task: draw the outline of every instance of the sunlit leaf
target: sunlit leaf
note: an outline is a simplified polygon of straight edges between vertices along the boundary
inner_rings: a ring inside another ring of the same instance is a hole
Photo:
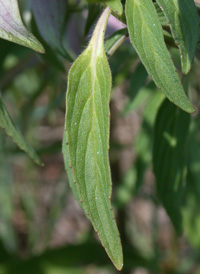
[[[9,135],[17,145],[29,155],[29,157],[33,159],[37,164],[42,165],[40,158],[38,156],[34,150],[26,141],[20,132],[15,125],[7,110],[6,106],[4,104],[1,95],[0,97],[0,127],[4,129],[6,131],[7,135]]]
[[[41,53],[45,53],[43,47],[40,43],[25,27],[22,22],[19,11],[18,4],[17,0],[0,0],[0,38],[2,38],[30,48]]]
[[[126,0],[126,15],[128,28],[131,42],[138,53],[147,71],[151,76],[155,82],[158,87],[164,92],[168,99],[181,108],[185,111],[190,113],[194,112],[194,108],[188,99],[184,91],[177,74],[168,51],[164,42],[161,25],[160,23],[154,6],[152,0]]]
[[[106,8],[99,20],[94,31],[92,38],[88,46],[71,67],[68,78],[66,125],[67,139],[70,162],[74,181],[77,187],[81,201],[87,216],[89,218],[98,234],[103,246],[117,269],[121,269],[123,265],[122,251],[119,234],[114,217],[110,201],[111,193],[111,179],[108,155],[109,143],[109,105],[111,86],[111,75],[104,49],[104,34],[108,18],[110,13],[110,9]]]
[[[183,73],[187,74],[191,67],[198,41],[199,37],[199,20],[197,15],[197,11],[193,0],[173,0],[169,1],[161,0],[157,0],[157,1],[164,13],[170,25],[173,37],[175,41],[179,48],[180,52],[182,68]]]

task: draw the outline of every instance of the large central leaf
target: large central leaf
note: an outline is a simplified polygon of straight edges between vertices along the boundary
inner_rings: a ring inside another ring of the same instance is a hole
[[[92,223],[100,238],[101,242],[117,269],[121,269],[123,260],[122,255],[122,251],[119,234],[114,217],[110,201],[111,195],[111,184],[112,186],[110,171],[108,154],[109,144],[109,105],[111,86],[111,75],[104,49],[104,32],[110,12],[108,7],[99,19],[91,40],[87,48],[74,63],[70,70],[68,80],[66,126],[68,149],[73,178],[79,192],[80,200],[83,205],[85,213]]]

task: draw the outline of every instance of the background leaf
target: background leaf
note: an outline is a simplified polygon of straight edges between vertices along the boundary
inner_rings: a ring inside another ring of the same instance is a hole
[[[0,127],[4,128],[6,132],[20,148],[26,152],[37,164],[42,165],[42,163],[40,159],[34,150],[26,141],[20,132],[16,127],[6,108],[6,107],[3,102],[1,95],[0,97]]]
[[[63,33],[65,29],[65,23],[67,8],[67,1],[65,0],[31,0],[34,17],[38,28],[40,33],[43,38],[53,49],[57,51],[62,55],[66,57],[69,61],[73,61],[72,57],[70,55],[64,46],[62,41],[63,37]]]
[[[182,87],[174,66],[172,62],[168,51],[164,42],[161,25],[158,19],[155,8],[151,0],[126,0],[126,15],[128,28],[131,42],[138,53],[147,71],[151,76],[155,82],[158,87],[164,92],[168,99],[178,106],[184,110],[189,113],[194,112],[193,106],[189,101]]]
[[[199,37],[199,20],[197,15],[197,11],[193,0],[174,0],[167,2],[163,0],[156,0],[162,9],[170,25],[171,31],[174,39],[179,48],[180,52],[182,68],[183,73],[187,74],[189,72],[193,60]]]
[[[155,124],[153,151],[153,166],[156,179],[156,187],[158,196],[160,200],[167,212],[178,233],[182,233],[182,222],[181,207],[184,182],[186,153],[186,142],[188,134],[190,122],[190,116],[172,104],[166,99],[161,106],[158,112]]]
[[[17,0],[11,0],[3,1],[5,0],[0,0],[0,38],[2,38],[30,48],[41,53],[45,53],[43,47],[37,39],[28,31],[26,29],[22,22],[19,11],[18,4]]]
[[[116,49],[118,49],[120,44],[122,44],[128,36],[128,32],[127,28],[122,28],[124,29],[121,29],[115,32],[106,40],[105,45],[105,50],[108,55],[113,55]]]

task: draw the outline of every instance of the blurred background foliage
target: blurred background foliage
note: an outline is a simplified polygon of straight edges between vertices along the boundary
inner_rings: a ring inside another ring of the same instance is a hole
[[[19,0],[20,12],[26,25],[45,47],[46,53],[41,55],[21,46],[0,39],[0,89],[5,103],[13,119],[31,145],[35,148],[45,167],[37,167],[0,129],[0,274],[60,274],[84,274],[112,274],[117,273],[106,255],[90,225],[72,196],[68,183],[61,152],[61,148],[65,111],[66,82],[67,74],[72,62],[86,46],[95,22],[101,11],[100,5],[75,0],[61,1],[62,5],[57,8],[46,9],[46,1],[32,0]],[[164,98],[163,94],[156,88],[127,39],[109,59],[112,74],[113,88],[111,102],[111,128],[110,155],[113,183],[113,202],[124,249],[125,264],[122,273],[138,274],[157,273],[200,273],[200,117],[199,113],[200,81],[200,66],[197,53],[192,70],[187,78],[189,95],[197,111],[191,118],[190,131],[187,141],[186,160],[187,158],[185,190],[183,194],[183,204],[177,204],[182,213],[184,232],[183,237],[178,237],[166,213],[155,195],[155,180],[152,170],[152,154],[155,130],[155,120]],[[124,28],[123,24],[110,16],[106,38],[119,29]],[[172,48],[171,53],[177,68],[179,70],[178,49]],[[38,6],[42,9],[38,13]],[[160,161],[166,160],[161,157]]]

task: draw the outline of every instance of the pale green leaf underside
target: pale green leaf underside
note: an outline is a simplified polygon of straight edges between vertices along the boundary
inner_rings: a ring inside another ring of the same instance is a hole
[[[151,0],[126,0],[126,15],[128,28],[131,42],[139,55],[144,65],[156,84],[165,94],[168,98],[172,102],[185,111],[190,113],[194,112],[194,108],[188,99],[181,84],[170,56],[165,44],[160,23],[154,6]]]
[[[158,196],[160,200],[167,212],[179,235],[182,231],[181,199],[183,191],[185,167],[185,161],[186,143],[190,122],[190,115],[184,112],[171,103],[166,99],[161,106],[158,112],[155,124],[153,159],[153,164],[156,181],[156,188]]]
[[[25,28],[21,19],[19,11],[18,4],[17,0],[0,0],[0,38],[28,47],[32,49],[41,53],[44,53],[44,49],[40,42]]]
[[[38,156],[34,150],[26,141],[19,130],[16,127],[14,123],[7,110],[6,106],[5,106],[1,97],[1,94],[0,96],[0,127],[4,129],[6,131],[7,135],[9,135],[17,145],[29,155],[29,157],[33,159],[37,164],[42,165],[40,158]]]
[[[199,22],[195,5],[193,0],[173,0],[169,1],[161,0],[156,0],[162,9],[170,25],[173,37],[180,50],[182,69],[183,73],[188,73],[191,67],[198,41],[199,35]]]
[[[119,15],[122,15],[123,11],[123,7],[121,1],[122,0],[109,0],[111,1],[107,1],[106,4],[108,6],[112,9],[111,10]]]
[[[111,75],[104,49],[104,32],[109,14],[111,9],[107,8],[102,15],[96,27],[88,47],[79,57],[71,67],[68,78],[66,126],[68,148],[71,167],[74,181],[78,190],[81,203],[82,203],[87,216],[89,218],[98,234],[101,242],[117,269],[121,269],[123,262],[122,251],[119,234],[114,217],[110,201],[111,193],[111,179],[108,154],[109,142],[109,105],[111,86]]]
[[[78,190],[75,183],[77,183],[74,180],[71,167],[70,164],[69,154],[66,141],[67,139],[66,134],[65,130],[63,136],[62,149],[63,157],[64,159],[65,169],[67,173],[68,180],[74,196],[77,201],[84,212],[84,209],[80,201]]]

